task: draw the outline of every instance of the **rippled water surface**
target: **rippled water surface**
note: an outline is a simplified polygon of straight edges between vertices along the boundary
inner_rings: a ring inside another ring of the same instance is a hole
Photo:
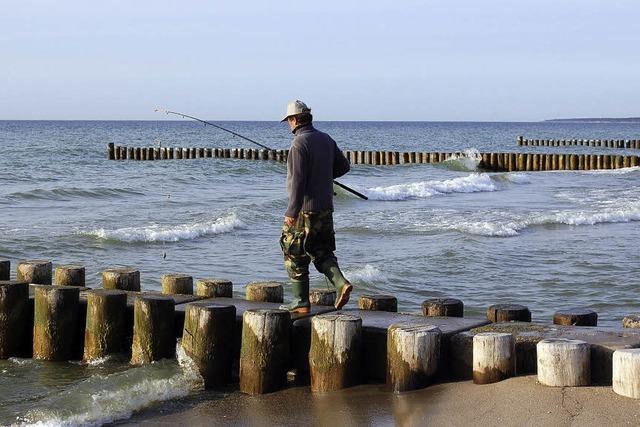
[[[515,147],[516,135],[534,138],[566,138],[639,139],[639,124],[505,123],[371,123],[329,122],[316,125],[331,134],[343,149],[387,149],[429,151],[467,151],[467,157],[436,165],[412,165],[389,167],[356,166],[341,181],[370,196],[365,202],[339,191],[334,206],[339,261],[358,292],[382,292],[397,295],[401,310],[416,311],[425,297],[448,296],[463,299],[468,315],[481,315],[489,304],[514,301],[529,306],[535,320],[549,320],[554,310],[576,306],[587,306],[598,311],[601,325],[617,325],[625,314],[640,310],[637,294],[640,286],[640,169],[595,172],[485,173],[475,171],[474,151],[508,151],[636,154],[640,152],[584,147]],[[100,270],[112,265],[129,265],[140,269],[144,289],[158,289],[161,273],[184,272],[197,277],[222,277],[231,279],[239,296],[246,282],[265,279],[287,280],[277,242],[286,201],[284,165],[261,161],[202,159],[147,162],[106,161],[106,144],[225,147],[251,147],[241,140],[191,122],[0,122],[0,256],[11,259],[48,258],[57,263],[78,263],[86,265],[88,286],[99,286]],[[100,387],[92,379],[104,374],[82,367],[67,386],[41,387],[27,380],[44,367],[28,362],[25,369],[10,361],[1,363],[0,390],[15,381],[26,381],[24,394],[0,400],[0,422],[12,422],[63,389]],[[278,123],[228,122],[226,126],[275,148],[287,148],[291,134]],[[118,371],[108,373],[114,384],[126,381]],[[171,379],[176,366],[157,368]],[[315,273],[312,286],[325,286],[324,280]],[[13,404],[24,396],[34,403]]]

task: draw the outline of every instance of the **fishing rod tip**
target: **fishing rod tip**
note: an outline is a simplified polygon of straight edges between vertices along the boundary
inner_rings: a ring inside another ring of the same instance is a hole
[[[158,107],[153,111],[158,112],[162,112],[166,113],[167,111],[166,109],[159,107]]]

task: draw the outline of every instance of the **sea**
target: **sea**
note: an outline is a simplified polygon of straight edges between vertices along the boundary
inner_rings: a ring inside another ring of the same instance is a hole
[[[459,122],[318,122],[315,127],[330,134],[343,150],[377,150],[463,152],[461,156],[439,164],[384,166],[355,165],[340,181],[369,196],[368,202],[336,188],[335,213],[337,256],[347,278],[355,285],[355,294],[382,293],[397,296],[401,312],[418,312],[423,299],[447,296],[464,300],[466,316],[483,316],[488,305],[507,302],[528,305],[535,321],[550,321],[555,310],[582,306],[597,311],[601,326],[620,326],[623,316],[640,311],[640,168],[599,171],[488,173],[478,170],[478,152],[503,152],[640,154],[636,151],[588,147],[517,147],[516,136],[538,139],[640,139],[640,123],[583,123],[559,122],[495,123]],[[12,278],[19,259],[50,259],[55,264],[83,264],[87,270],[87,286],[100,287],[103,268],[126,265],[140,269],[143,290],[158,290],[162,273],[186,273],[198,278],[227,278],[233,282],[235,296],[242,296],[245,283],[258,280],[287,281],[278,241],[287,200],[285,165],[273,162],[225,159],[202,159],[155,161],[107,161],[106,144],[133,146],[255,148],[248,142],[194,121],[0,121],[0,257],[12,260]],[[79,362],[49,363],[16,358],[0,361],[0,425],[95,425],[126,420],[145,409],[199,393],[203,384],[183,354],[177,359],[134,368],[118,357],[85,364]],[[275,122],[228,122],[216,123],[276,149],[287,148],[292,137],[286,125]],[[327,287],[326,280],[314,271],[311,278],[313,287]]]

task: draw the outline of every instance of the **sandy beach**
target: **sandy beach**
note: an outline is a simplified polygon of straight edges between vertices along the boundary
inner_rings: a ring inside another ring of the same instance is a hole
[[[438,425],[449,426],[479,425],[490,426],[638,425],[640,421],[640,406],[637,401],[618,396],[608,387],[555,388],[541,386],[534,375],[514,378],[491,385],[474,385],[471,381],[438,384],[422,390],[396,395],[386,391],[382,385],[365,385],[326,395],[313,396],[307,387],[295,387],[279,392],[261,396],[249,396],[234,392],[227,395],[203,393],[197,397],[170,403],[141,413],[129,420],[128,424],[165,425],[302,425],[325,426],[395,425],[402,426]]]

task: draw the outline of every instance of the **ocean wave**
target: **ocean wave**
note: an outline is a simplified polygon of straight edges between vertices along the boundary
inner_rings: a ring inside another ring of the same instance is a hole
[[[565,211],[537,214],[529,214],[526,218],[490,221],[464,221],[449,223],[443,220],[445,229],[463,232],[470,234],[494,237],[512,237],[517,236],[524,230],[532,227],[541,226],[566,225],[571,226],[591,226],[599,224],[616,223],[626,223],[640,220],[640,203],[630,206],[604,209],[600,211]]]
[[[425,181],[381,187],[375,187],[364,190],[364,192],[371,200],[394,201],[399,201],[420,198],[429,198],[437,195],[457,193],[492,192],[498,190],[498,185],[489,175],[485,174],[474,173],[467,176],[444,180],[439,180]]]
[[[637,167],[631,167],[616,169],[605,169],[599,170],[583,171],[587,174],[602,175],[624,175],[626,174],[640,172],[640,167],[636,166]]]
[[[202,388],[202,379],[184,352],[181,346],[177,344],[178,365],[168,360],[157,362],[141,367],[132,368],[125,371],[109,375],[95,375],[62,392],[49,397],[40,407],[29,412],[20,419],[22,426],[96,426],[129,418],[135,412],[159,402],[182,397]]]
[[[82,198],[103,199],[117,197],[123,197],[131,195],[143,195],[143,193],[134,190],[125,188],[109,188],[103,187],[89,188],[67,187],[65,188],[41,189],[35,189],[27,191],[10,193],[5,196],[7,199],[18,200],[32,200],[36,199],[53,200],[65,200],[75,198]]]
[[[344,272],[345,276],[353,283],[362,282],[371,282],[375,281],[384,280],[385,276],[381,270],[374,266],[370,264],[365,264],[364,266],[355,268],[346,268]]]
[[[530,184],[531,182],[530,176],[524,173],[505,173],[499,174],[492,175],[492,179],[496,180],[500,182],[505,182],[515,184]]]
[[[111,230],[107,230],[103,228],[80,233],[80,234],[94,237],[99,239],[123,242],[174,242],[184,240],[192,240],[203,236],[221,234],[230,232],[236,229],[244,227],[244,223],[233,213],[215,220],[170,226],[163,226],[155,224],[142,227],[128,227]]]
[[[438,164],[441,165],[448,169],[458,171],[476,171],[482,159],[480,152],[474,148],[463,150],[465,151],[459,155],[455,155],[442,162]]]

